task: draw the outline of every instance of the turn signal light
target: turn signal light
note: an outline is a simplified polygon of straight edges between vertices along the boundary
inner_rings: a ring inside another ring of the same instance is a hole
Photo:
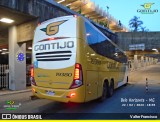
[[[32,87],[32,91],[34,94],[36,90],[33,88]]]
[[[76,96],[76,94],[77,93],[73,92],[69,94],[70,95],[66,97],[68,98],[71,98]]]
[[[34,69],[32,65],[30,71],[31,77],[34,77]]]
[[[32,64],[30,71],[31,76],[30,79],[32,85],[36,86],[37,85],[34,78],[34,66]]]
[[[76,93],[72,93],[71,92],[70,97],[72,97],[76,96]]]
[[[82,67],[81,64],[77,63],[76,62],[75,67],[74,73],[73,82],[70,88],[72,89],[74,88],[81,87],[79,86],[83,85],[82,71]]]

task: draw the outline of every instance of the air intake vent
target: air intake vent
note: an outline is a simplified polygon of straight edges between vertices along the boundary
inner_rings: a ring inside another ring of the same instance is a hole
[[[69,60],[72,55],[72,52],[70,51],[54,51],[52,52],[46,52],[40,53],[36,53],[36,57],[37,61],[60,61]]]

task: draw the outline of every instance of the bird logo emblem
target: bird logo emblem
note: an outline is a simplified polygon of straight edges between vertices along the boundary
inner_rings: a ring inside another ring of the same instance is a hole
[[[151,7],[154,3],[145,3],[144,5],[140,5],[142,6],[146,9],[150,9]]]
[[[56,35],[54,34],[58,33],[59,29],[59,26],[68,20],[64,20],[62,21],[54,22],[50,24],[45,28],[39,29],[42,31],[46,32],[47,35],[51,36],[52,35]]]

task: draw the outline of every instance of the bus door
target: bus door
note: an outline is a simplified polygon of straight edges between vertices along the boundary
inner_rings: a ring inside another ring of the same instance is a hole
[[[96,54],[94,54],[93,50],[90,48],[88,48],[87,51],[88,52],[87,55],[88,55],[87,58],[87,64],[86,77],[87,75],[86,80],[86,101],[89,101],[97,98],[98,92],[98,82],[99,78],[98,67],[96,63],[97,63],[97,58]]]
[[[87,71],[87,75],[86,86],[86,101],[89,101],[97,98],[98,92],[98,72],[96,71]]]

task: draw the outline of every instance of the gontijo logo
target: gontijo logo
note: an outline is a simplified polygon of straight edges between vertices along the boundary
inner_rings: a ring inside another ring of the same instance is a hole
[[[50,50],[59,49],[69,48],[73,48],[74,46],[74,41],[70,41],[52,42],[54,40],[62,39],[66,39],[70,37],[49,37],[51,38],[47,38],[39,41],[37,42],[48,42],[44,44],[45,43],[41,44],[43,43],[39,44],[36,44],[34,47],[34,51]],[[48,36],[55,35],[57,32],[58,34],[59,28],[59,26],[68,20],[64,20],[62,21],[54,22],[47,25],[47,27],[45,28],[39,29],[42,31],[46,32],[46,35],[50,35]]]
[[[57,32],[58,34],[59,29],[59,25],[60,25],[67,21],[68,20],[64,20],[62,21],[54,22],[46,26],[48,27],[40,29],[41,30],[47,33],[46,34],[46,35],[50,35],[48,36],[55,35]]]
[[[151,7],[154,3],[145,3],[144,5],[140,5],[142,6],[146,9],[150,9]]]
[[[143,14],[153,14],[158,12],[158,9],[150,9],[153,7],[151,6],[155,4],[153,3],[144,3],[144,4],[140,6],[144,7],[144,9],[138,9],[137,12]]]

